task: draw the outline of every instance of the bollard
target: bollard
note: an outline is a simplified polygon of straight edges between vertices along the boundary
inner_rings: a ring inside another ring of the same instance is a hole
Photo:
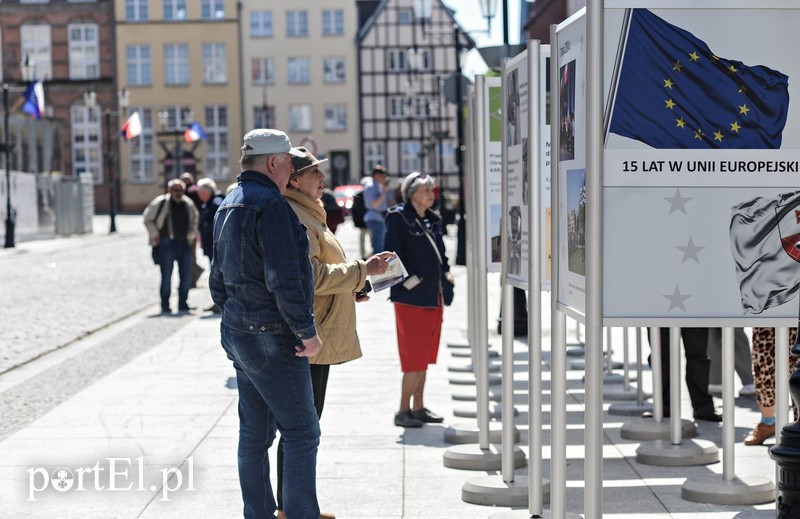
[[[777,492],[776,505],[777,519],[788,519],[800,517],[800,422],[786,424],[782,429],[779,442],[769,450],[770,457],[777,463]],[[795,402],[800,402],[800,370],[795,369],[789,380],[790,392]],[[796,341],[791,350],[792,356],[796,358],[800,357],[800,342]],[[776,340],[776,355],[779,350]]]

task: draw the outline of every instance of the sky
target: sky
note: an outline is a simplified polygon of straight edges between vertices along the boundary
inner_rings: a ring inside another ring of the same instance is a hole
[[[455,11],[456,18],[460,26],[471,35],[478,47],[501,45],[503,41],[503,17],[502,0],[496,0],[495,16],[492,18],[491,35],[486,33],[487,24],[480,7],[480,0],[442,0],[446,5]],[[509,9],[509,43],[519,43],[520,14],[521,2],[526,0],[507,0]],[[464,74],[470,78],[475,74],[479,74],[485,72],[487,68],[477,51],[477,49],[469,52],[463,67]]]

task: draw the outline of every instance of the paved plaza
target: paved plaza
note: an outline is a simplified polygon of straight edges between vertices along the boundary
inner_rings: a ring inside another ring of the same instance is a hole
[[[158,316],[158,269],[152,265],[140,216],[120,216],[117,235],[106,235],[107,218],[96,217],[95,233],[86,236],[20,243],[16,249],[0,251],[0,281],[5,299],[0,340],[0,518],[135,519],[229,518],[242,517],[236,462],[238,423],[234,372],[219,344],[219,317],[199,309],[188,315]],[[474,386],[455,386],[450,379],[466,376],[449,370],[469,363],[445,344],[466,339],[467,311],[466,268],[455,265],[456,299],[445,312],[440,362],[429,370],[426,406],[445,416],[445,424],[406,430],[393,426],[401,382],[392,307],[382,292],[358,307],[358,330],[365,357],[331,369],[317,466],[320,508],[342,518],[390,519],[485,518],[512,509],[468,504],[461,499],[461,488],[469,480],[499,472],[455,470],[443,466],[445,427],[475,420],[454,417],[453,411],[466,403],[453,400],[453,392],[474,391]],[[685,479],[722,472],[722,463],[690,467],[654,467],[635,462],[638,443],[620,438],[620,427],[632,418],[604,413],[603,516],[611,518],[725,518],[774,517],[774,505],[728,506],[693,503],[680,498]],[[583,511],[583,370],[567,371],[567,510],[576,514]],[[737,398],[734,419],[736,426],[735,471],[775,479],[775,468],[765,447],[745,447],[740,441],[759,419],[754,398]],[[514,399],[522,449],[528,454],[527,343],[517,338],[514,347]],[[543,372],[544,474],[549,474],[550,368],[549,294],[544,294]],[[500,301],[499,275],[489,278],[490,331],[494,329]],[[357,233],[348,221],[337,233],[350,257],[358,254]],[[190,294],[189,304],[202,310],[211,304],[204,278]],[[721,424],[699,422],[699,438],[722,444]],[[622,329],[613,330],[614,360],[622,360]],[[682,395],[683,416],[692,416],[687,394]],[[500,351],[500,336],[491,332],[492,349]],[[649,391],[653,382],[646,368],[642,385]],[[455,237],[446,238],[453,264]],[[569,325],[570,340],[574,340],[575,323]],[[527,477],[526,467],[515,473]]]

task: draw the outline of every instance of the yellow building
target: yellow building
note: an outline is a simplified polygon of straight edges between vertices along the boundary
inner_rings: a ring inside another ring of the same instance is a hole
[[[256,127],[273,127],[286,131],[293,145],[305,145],[319,158],[330,158],[325,165],[329,185],[347,184],[359,179],[359,143],[356,35],[358,30],[358,18],[355,0],[275,0],[268,2],[261,0],[243,0],[241,4],[243,89],[243,114],[246,130]]]
[[[130,112],[139,111],[143,129],[142,135],[120,145],[120,208],[124,211],[138,211],[164,190],[165,182],[183,171],[192,172],[196,178],[211,177],[222,191],[237,175],[244,124],[242,120],[242,91],[240,63],[240,18],[236,0],[115,0],[117,75],[119,86],[130,92]],[[194,122],[199,123],[206,137],[200,140],[187,143],[183,132]],[[126,120],[120,115],[120,125]]]

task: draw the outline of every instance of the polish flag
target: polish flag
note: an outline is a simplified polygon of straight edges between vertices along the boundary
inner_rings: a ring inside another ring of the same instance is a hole
[[[134,111],[123,125],[120,130],[121,135],[125,140],[129,140],[138,136],[142,133],[142,128],[141,119],[138,111]]]

